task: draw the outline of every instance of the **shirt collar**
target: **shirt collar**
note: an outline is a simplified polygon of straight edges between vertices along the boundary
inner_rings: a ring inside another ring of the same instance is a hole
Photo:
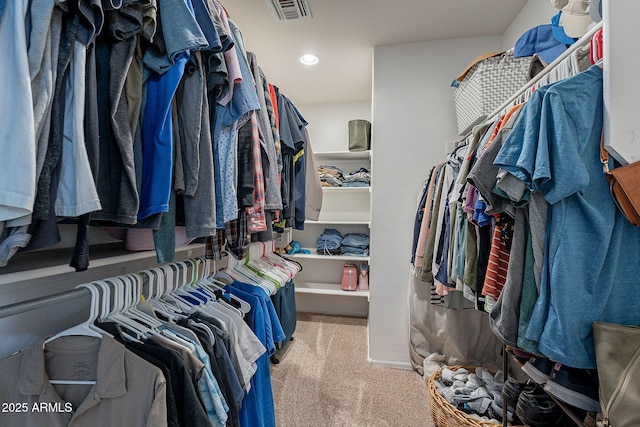
[[[105,334],[101,340],[98,352],[98,359],[96,389],[99,397],[104,398],[112,398],[127,394],[124,361],[125,347]],[[45,338],[26,350],[23,356],[19,382],[19,391],[25,395],[41,395],[49,384],[49,376],[45,370],[44,345]],[[77,346],[90,346],[96,338],[92,337],[70,336],[64,336],[54,340],[57,347],[72,343]]]

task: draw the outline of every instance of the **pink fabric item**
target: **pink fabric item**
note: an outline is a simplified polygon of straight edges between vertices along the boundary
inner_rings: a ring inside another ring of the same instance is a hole
[[[235,48],[231,48],[223,53],[224,58],[227,69],[229,85],[228,89],[223,97],[218,102],[220,105],[225,106],[232,100],[234,85],[242,81],[242,75],[239,61]],[[223,25],[228,32],[231,37],[232,33],[228,21],[228,17],[225,10],[219,2],[216,2],[216,8]]]
[[[149,229],[133,229],[106,227],[105,229],[110,236],[116,239],[125,241],[125,249],[133,251],[140,251],[155,250],[155,247],[153,239],[153,230]],[[186,227],[178,226],[175,229],[175,246],[179,247],[187,245],[193,241],[194,239],[186,237]]]

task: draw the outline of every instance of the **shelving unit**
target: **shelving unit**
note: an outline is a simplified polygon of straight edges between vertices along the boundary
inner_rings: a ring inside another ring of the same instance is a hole
[[[312,254],[296,254],[292,256],[303,265],[303,270],[296,276],[296,302],[298,311],[364,317],[368,316],[369,290],[343,291],[341,287],[342,269],[345,263],[366,264],[370,275],[369,257],[316,254],[316,239],[327,228],[337,229],[343,235],[350,233],[361,233],[370,235],[371,213],[371,186],[367,187],[323,187],[323,204],[318,221],[306,221],[304,230],[294,230],[292,239],[300,242],[302,247],[309,250]],[[328,165],[335,166],[343,170],[345,174],[363,167],[371,171],[371,151],[360,151],[358,152],[316,152],[315,157],[317,165]]]

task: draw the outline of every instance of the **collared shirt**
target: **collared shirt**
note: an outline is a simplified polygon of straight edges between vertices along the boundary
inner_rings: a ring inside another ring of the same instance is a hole
[[[0,423],[3,427],[42,426],[82,426],[93,427],[99,419],[102,426],[111,427],[134,426],[162,426],[167,424],[166,391],[166,381],[160,370],[140,358],[110,337],[63,336],[47,344],[45,352],[42,340],[31,347],[0,362],[0,402],[13,405],[10,412],[0,412]],[[51,385],[50,378],[65,380],[96,379],[96,384],[87,386],[77,385]],[[69,400],[76,400],[80,386],[90,389],[76,407]],[[44,366],[47,358],[47,371]]]

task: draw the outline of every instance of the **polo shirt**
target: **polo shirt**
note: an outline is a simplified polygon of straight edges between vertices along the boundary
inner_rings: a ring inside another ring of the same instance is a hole
[[[22,411],[0,412],[0,423],[3,427],[44,426],[94,427],[99,419],[102,426],[111,427],[134,426],[159,426],[167,424],[166,407],[166,381],[160,370],[129,351],[124,346],[108,336],[101,338],[82,336],[62,336],[44,346],[44,340],[0,362],[0,402],[17,403]],[[95,379],[96,383],[90,386],[72,385],[51,385],[49,379]],[[69,400],[76,400],[80,386],[90,388],[76,406],[69,408]],[[45,367],[45,356],[47,360],[47,371]]]

